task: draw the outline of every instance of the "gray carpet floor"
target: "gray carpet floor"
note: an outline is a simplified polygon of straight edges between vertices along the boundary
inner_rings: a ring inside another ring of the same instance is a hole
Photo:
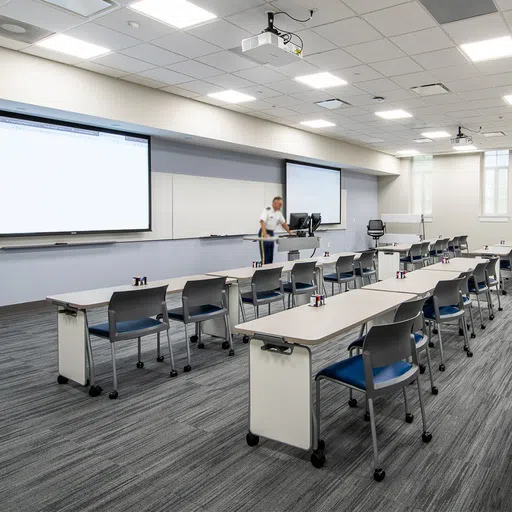
[[[338,386],[323,384],[322,436],[326,442],[327,463],[321,471],[312,467],[307,452],[262,439],[257,447],[250,448],[245,441],[248,418],[248,347],[236,336],[236,356],[228,357],[218,341],[207,337],[204,351],[193,346],[192,373],[184,374],[185,352],[182,327],[177,323],[172,335],[180,373],[176,379],[170,379],[166,346],[162,346],[166,362],[156,363],[155,338],[143,340],[144,369],[136,369],[136,342],[121,343],[118,350],[119,400],[108,400],[111,383],[110,352],[107,341],[93,339],[98,379],[105,392],[98,398],[89,398],[87,389],[74,384],[57,385],[56,312],[48,306],[22,312],[0,311],[0,511],[153,511],[214,512],[340,511],[419,512],[512,511],[512,369],[510,309],[510,295],[503,297],[504,308],[473,341],[474,358],[467,358],[455,328],[445,329],[446,372],[438,372],[439,348],[432,350],[439,396],[430,395],[428,373],[421,376],[430,430],[435,437],[429,445],[421,442],[421,420],[414,386],[407,390],[415,422],[406,424],[401,395],[376,400],[377,429],[386,479],[380,484],[373,480],[371,433],[362,406],[352,410],[347,405],[348,391]],[[314,371],[347,355],[346,348],[355,332],[313,350]],[[104,308],[91,312],[90,323],[106,320]]]

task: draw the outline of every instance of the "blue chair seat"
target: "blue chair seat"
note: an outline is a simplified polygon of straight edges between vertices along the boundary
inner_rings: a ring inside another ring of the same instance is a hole
[[[511,268],[509,260],[500,260],[500,268],[502,269],[511,270]]]
[[[411,261],[411,258],[409,257],[404,257],[399,259],[401,260],[399,261],[406,263],[410,263]],[[423,256],[414,256],[412,259],[414,261],[421,261],[422,257]]]
[[[364,374],[363,359],[362,355],[358,355],[336,363],[328,367],[321,370],[316,377],[322,376],[330,378],[356,387],[366,391],[366,386]],[[380,384],[392,379],[402,376],[412,368],[412,364],[402,361],[390,365],[373,369],[373,375],[375,384]]]
[[[494,278],[489,278],[488,283],[490,286],[494,286],[498,285],[498,281]]]
[[[472,302],[470,298],[468,296],[464,295],[463,296],[463,302],[465,305],[470,303]]]
[[[298,282],[297,284],[296,282],[296,287],[297,291],[314,290],[315,286],[309,283],[302,283]],[[286,293],[292,293],[293,291],[292,283],[288,282],[283,284],[283,288]]]
[[[118,322],[116,325],[117,332],[125,334],[126,333],[133,332],[161,325],[161,324],[158,320],[151,318],[143,318],[137,320]],[[100,337],[109,338],[109,325],[108,322],[95,325],[89,327],[89,332],[92,334]]]
[[[338,282],[338,277],[336,273],[332,274],[328,274],[323,276],[325,281],[334,282]],[[341,273],[340,276],[341,279],[352,279],[354,278],[354,274],[350,272],[345,272],[347,273]]]
[[[270,291],[257,292],[256,296],[258,300],[263,300],[277,298],[281,297],[283,295],[279,291],[273,290],[268,290]],[[253,303],[253,299],[252,292],[246,292],[241,294],[242,301],[246,303]]]
[[[372,268],[363,268],[363,274],[376,273],[376,270]],[[360,268],[356,268],[355,270],[355,274],[358,276],[361,276],[361,272]]]
[[[444,306],[439,309],[440,316],[441,318],[459,313],[460,313],[460,308],[455,305],[451,305],[449,306]],[[435,316],[434,308],[432,303],[426,303],[423,310],[424,314],[426,318],[434,320]]]
[[[191,307],[189,309],[189,313],[191,317],[208,314],[219,312],[223,310],[221,307],[212,305],[201,305],[203,306]],[[183,308],[182,307],[170,310],[169,309],[168,314],[169,318],[174,320],[183,321],[184,316]]]
[[[476,291],[475,282],[471,280],[468,283],[468,288],[470,292],[475,293],[476,293]],[[481,290],[485,289],[487,287],[486,283],[482,282],[480,283],[478,283],[478,288]]]
[[[416,344],[420,343],[423,339],[423,334],[419,332],[415,332],[417,333],[414,333],[415,342]]]

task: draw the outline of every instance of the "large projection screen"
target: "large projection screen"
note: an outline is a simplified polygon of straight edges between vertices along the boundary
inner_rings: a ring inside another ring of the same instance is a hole
[[[322,213],[322,224],[341,224],[341,170],[286,161],[286,199],[285,204],[288,221],[290,213]]]
[[[88,126],[0,112],[0,188],[2,195],[0,202],[0,236],[16,236],[116,232],[151,231],[150,180],[150,140],[147,136],[107,130]]]

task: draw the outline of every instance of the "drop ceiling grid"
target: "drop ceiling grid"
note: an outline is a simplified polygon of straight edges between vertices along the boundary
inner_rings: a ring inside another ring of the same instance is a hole
[[[458,123],[464,123],[471,129],[506,130],[512,123],[507,115],[510,108],[500,97],[504,94],[512,94],[512,58],[475,65],[466,60],[456,46],[472,32],[489,38],[511,33],[512,2],[500,0],[497,13],[440,26],[418,0],[278,0],[271,2],[256,0],[194,0],[195,4],[219,15],[218,19],[200,26],[179,30],[139,14],[125,7],[134,0],[122,0],[120,5],[87,19],[48,5],[38,0],[0,0],[0,14],[58,32],[75,36],[114,49],[111,54],[87,62],[0,37],[0,46],[41,56],[157,89],[332,137],[346,139],[390,153],[403,148],[417,148],[426,153],[451,150],[448,140],[422,145],[412,142],[426,129],[444,129],[454,134]],[[308,7],[319,8],[314,23],[299,23],[281,18],[281,25],[299,32],[305,41],[303,62],[280,68],[259,65],[232,51],[242,38],[251,36],[266,25],[265,10],[289,9],[294,16],[306,16]],[[294,75],[325,71],[330,71],[348,81],[349,85],[321,91],[312,89],[293,80]],[[225,88],[233,88],[257,97],[257,102],[230,106],[207,97],[208,93],[218,92]],[[453,92],[442,96],[420,97],[410,91],[410,87],[441,81]],[[376,118],[375,111],[394,109],[408,110],[414,117],[406,120],[384,121]],[[332,120],[338,125],[330,129],[311,129],[300,125],[300,121],[321,118]],[[336,111],[324,110],[314,102],[338,97],[351,104]],[[511,137],[488,139],[475,137],[481,147],[509,146]],[[139,29],[131,29],[127,24],[132,19],[141,25]],[[383,103],[376,103],[371,99],[376,95],[387,98]]]

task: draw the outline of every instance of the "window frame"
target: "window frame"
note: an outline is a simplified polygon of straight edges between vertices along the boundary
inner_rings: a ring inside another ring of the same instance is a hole
[[[480,195],[480,220],[491,219],[496,219],[497,222],[500,219],[508,219],[510,208],[509,204],[510,200],[510,150],[502,149],[497,149],[488,151],[482,152],[481,157]],[[496,158],[499,152],[508,152],[508,166],[498,166],[496,161],[496,166],[486,167],[486,156],[490,153],[496,153]],[[506,187],[506,211],[499,211],[500,197],[499,177],[502,170],[506,170],[506,176],[507,180]],[[487,203],[487,176],[490,171],[492,172],[494,185],[492,204],[493,208],[491,212],[486,209]]]

